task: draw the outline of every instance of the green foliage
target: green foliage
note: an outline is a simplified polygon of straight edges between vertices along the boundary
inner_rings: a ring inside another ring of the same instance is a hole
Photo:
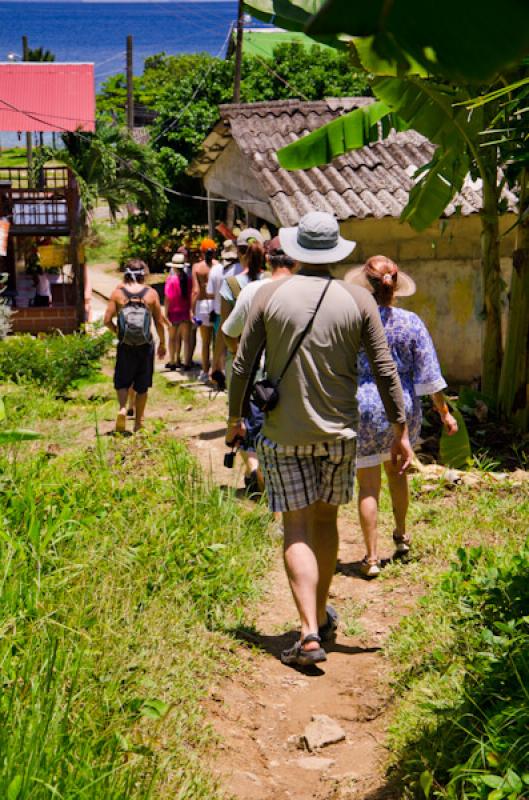
[[[459,560],[423,604],[416,633],[420,638],[422,627],[436,631],[436,642],[409,670],[400,681],[413,689],[411,707],[415,707],[414,724],[397,754],[401,778],[415,786],[417,797],[432,795],[453,800],[500,800],[506,796],[515,800],[526,795],[529,748],[529,707],[527,689],[529,678],[529,583],[526,578],[529,567],[529,545],[529,541],[520,550],[500,553],[479,547],[459,550]],[[414,617],[402,624],[394,639],[405,641]],[[399,730],[403,711],[410,715],[410,703],[404,704],[397,715],[393,736]]]
[[[0,150],[0,168],[14,166],[18,167],[21,166],[26,166],[27,162],[27,155],[24,148],[8,148]]]
[[[97,220],[93,220],[88,233],[85,239],[85,245],[88,263],[106,263],[114,261],[119,262],[121,252],[127,241],[127,224],[125,220],[117,220],[112,222]]]
[[[92,337],[84,334],[60,335],[53,335],[35,339],[29,335],[22,335],[9,338],[0,343],[0,381],[31,382],[41,385],[58,394],[65,392],[77,381],[93,374],[101,357],[107,352],[112,340],[112,335],[106,332],[103,336]]]
[[[88,133],[81,136],[74,133],[63,134],[62,138],[64,147],[57,149],[47,147],[39,148],[35,156],[35,171],[51,159],[65,164],[72,170],[77,180],[85,210],[92,212],[100,197],[106,201],[113,216],[127,203],[135,204],[142,211],[155,220],[162,214],[166,204],[166,199],[162,187],[163,175],[159,168],[157,156],[151,148],[136,143],[123,129],[99,121],[95,135]]]
[[[18,464],[0,456],[1,491],[0,496],[2,582],[0,586],[0,654],[3,688],[0,698],[0,796],[28,800],[46,800],[51,797],[82,797],[88,800],[147,800],[160,784],[168,796],[210,800],[217,792],[202,761],[211,737],[198,708],[212,681],[235,666],[228,639],[217,631],[239,620],[244,602],[255,595],[257,579],[264,571],[269,543],[264,533],[266,520],[262,510],[243,511],[232,497],[206,484],[182,444],[158,439],[155,451],[147,438],[138,437],[132,447],[126,439],[98,440],[95,447],[50,462],[44,457]]]
[[[416,60],[432,74],[460,81],[486,81],[495,78],[498,72],[512,65],[529,52],[529,10],[515,0],[507,0],[499,15],[496,0],[468,0],[463,4],[455,0],[447,0],[441,9],[433,9],[418,0],[397,0],[388,6],[384,3],[351,3],[347,0],[248,0],[243,5],[254,16],[289,30],[303,30],[310,35],[337,46],[343,45],[339,37],[343,34],[366,39],[375,55],[394,64],[403,75]]]
[[[190,228],[183,226],[167,231],[154,227],[150,227],[136,217],[132,222],[129,240],[120,255],[120,263],[122,267],[129,258],[140,258],[146,262],[152,272],[163,272],[167,270],[166,264],[170,262],[172,256],[182,244],[193,250],[199,250],[201,239],[208,235],[208,226],[194,225]]]
[[[37,48],[28,48],[27,55],[25,60],[35,62],[54,62],[56,59],[55,54],[51,51],[39,47]]]
[[[33,431],[22,429],[7,429],[2,425],[6,420],[7,416],[4,401],[0,394],[0,445],[5,444],[13,444],[21,442],[34,440],[40,438],[40,434]]]
[[[441,462],[450,467],[458,469],[465,469],[468,465],[472,457],[472,453],[468,431],[461,411],[451,402],[451,412],[458,424],[458,430],[456,434],[449,436],[443,426],[440,442],[440,454]]]
[[[218,105],[231,102],[233,94],[233,61],[213,57],[207,54],[168,56],[163,53],[146,59],[144,75],[135,78],[134,89],[135,101],[155,111],[157,116],[150,129],[152,145],[159,153],[160,162],[163,168],[165,185],[188,194],[202,194],[199,181],[186,175],[186,171],[213,125],[218,121]],[[359,79],[353,69],[348,55],[316,47],[306,49],[298,44],[282,44],[276,48],[272,59],[245,56],[242,63],[241,102],[251,102],[296,97],[319,99],[328,96],[364,94],[368,91],[366,78]],[[126,97],[125,76],[119,75],[110,79],[104,84],[97,101],[98,113],[123,120]],[[206,203],[195,203],[172,196],[162,228],[167,229],[206,220]]]

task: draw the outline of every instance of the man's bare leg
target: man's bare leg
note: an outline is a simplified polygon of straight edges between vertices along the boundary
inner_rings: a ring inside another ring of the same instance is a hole
[[[131,387],[128,391],[128,401],[127,416],[134,416],[135,401],[136,391]]]
[[[175,326],[171,325],[169,329],[168,345],[169,353],[169,363],[173,364],[176,363],[176,348],[177,330]]]
[[[127,400],[129,389],[125,388],[123,389],[117,389],[117,395],[119,408],[115,428],[116,432],[122,433],[126,430],[127,408]]]
[[[315,504],[302,509],[283,513],[284,539],[284,560],[288,579],[301,621],[301,638],[317,633],[318,629],[317,602],[317,595],[319,579],[318,562],[312,543],[312,533],[314,524]],[[311,642],[306,645],[307,650],[319,648],[319,643]]]
[[[376,563],[378,556],[377,546],[378,534],[377,528],[379,499],[381,484],[381,472],[380,465],[357,469],[357,478],[359,486],[358,508],[361,527],[366,547],[367,558],[370,563]]]
[[[144,416],[148,393],[148,392],[142,393],[136,393],[135,414],[135,419],[134,432],[137,432],[143,428],[144,420]]]
[[[329,504],[319,500],[313,507],[314,511],[312,517],[313,524],[312,537],[313,548],[315,553],[318,566],[317,613],[318,625],[326,624],[327,618],[326,607],[331,583],[335,573],[338,553],[338,545],[339,539],[337,525],[338,506]]]

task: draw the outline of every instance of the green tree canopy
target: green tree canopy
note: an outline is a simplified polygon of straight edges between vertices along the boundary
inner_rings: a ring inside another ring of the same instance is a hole
[[[206,53],[174,56],[161,53],[146,59],[144,73],[134,79],[134,101],[156,112],[156,118],[150,129],[152,147],[158,151],[166,185],[177,191],[189,194],[201,193],[200,182],[186,175],[186,169],[196,155],[205,137],[218,119],[218,105],[231,102],[233,94],[234,61],[216,58]],[[297,43],[278,45],[272,59],[244,56],[242,65],[241,102],[251,102],[293,98],[316,100],[328,96],[363,95],[370,92],[365,74],[356,74],[348,53],[330,50],[315,46],[306,48]],[[125,117],[126,86],[125,75],[116,75],[105,82],[96,100],[99,115],[123,122]],[[179,200],[173,196],[167,209],[165,228],[184,223],[205,221],[206,211],[205,203],[190,203],[188,199]]]

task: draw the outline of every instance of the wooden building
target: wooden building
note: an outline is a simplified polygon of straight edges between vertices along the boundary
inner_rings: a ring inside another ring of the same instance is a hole
[[[0,271],[9,275],[5,294],[13,308],[13,332],[47,332],[58,329],[66,334],[75,330],[85,321],[84,266],[79,257],[78,237],[80,213],[80,200],[77,184],[71,172],[65,167],[50,166],[42,169],[37,188],[30,188],[27,168],[0,168],[0,216],[10,223],[6,257],[0,257]],[[27,268],[29,263],[38,256],[39,242],[41,246],[41,259],[47,258],[44,265],[58,268],[57,282],[50,276],[52,299],[49,307],[34,307],[31,300],[35,293],[32,277]],[[58,245],[49,242],[55,237],[67,237],[66,242]]]
[[[43,168],[37,176],[30,168],[0,167],[0,216],[10,222],[7,255],[0,258],[0,271],[9,275],[6,294],[16,312],[13,316],[14,332],[44,332],[57,329],[67,333],[75,330],[85,320],[84,271],[82,254],[78,246],[81,206],[78,186],[72,172],[64,166],[49,166]],[[79,134],[95,131],[95,98],[94,65],[88,63],[30,62],[0,63],[0,83],[2,87],[2,102],[0,106],[0,131],[25,132],[28,136],[28,162],[31,162],[31,134],[39,132],[73,132]],[[30,305],[35,292],[31,271],[36,267],[37,249],[39,247],[41,266],[61,269],[59,276],[50,276],[52,294],[50,307]]]

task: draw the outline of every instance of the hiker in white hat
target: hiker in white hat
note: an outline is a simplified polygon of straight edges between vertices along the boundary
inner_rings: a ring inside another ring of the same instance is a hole
[[[274,389],[274,403],[265,401],[265,419],[257,449],[271,510],[283,514],[285,566],[301,624],[301,638],[281,654],[283,664],[310,665],[327,660],[324,646],[334,642],[337,626],[337,612],[326,604],[336,565],[338,544],[337,515],[339,505],[350,502],[354,490],[357,423],[357,355],[361,345],[369,352],[376,383],[393,430],[392,455],[402,473],[408,468],[413,454],[409,443],[402,392],[395,364],[390,354],[375,300],[365,289],[331,278],[330,266],[350,256],[356,244],[341,237],[337,220],[328,213],[312,212],[304,216],[295,227],[280,229],[279,238],[284,252],[298,262],[299,270],[294,276],[266,282],[255,296],[233,366],[226,441],[229,446],[246,434],[243,419],[247,410],[250,385],[264,345],[268,384]]]

